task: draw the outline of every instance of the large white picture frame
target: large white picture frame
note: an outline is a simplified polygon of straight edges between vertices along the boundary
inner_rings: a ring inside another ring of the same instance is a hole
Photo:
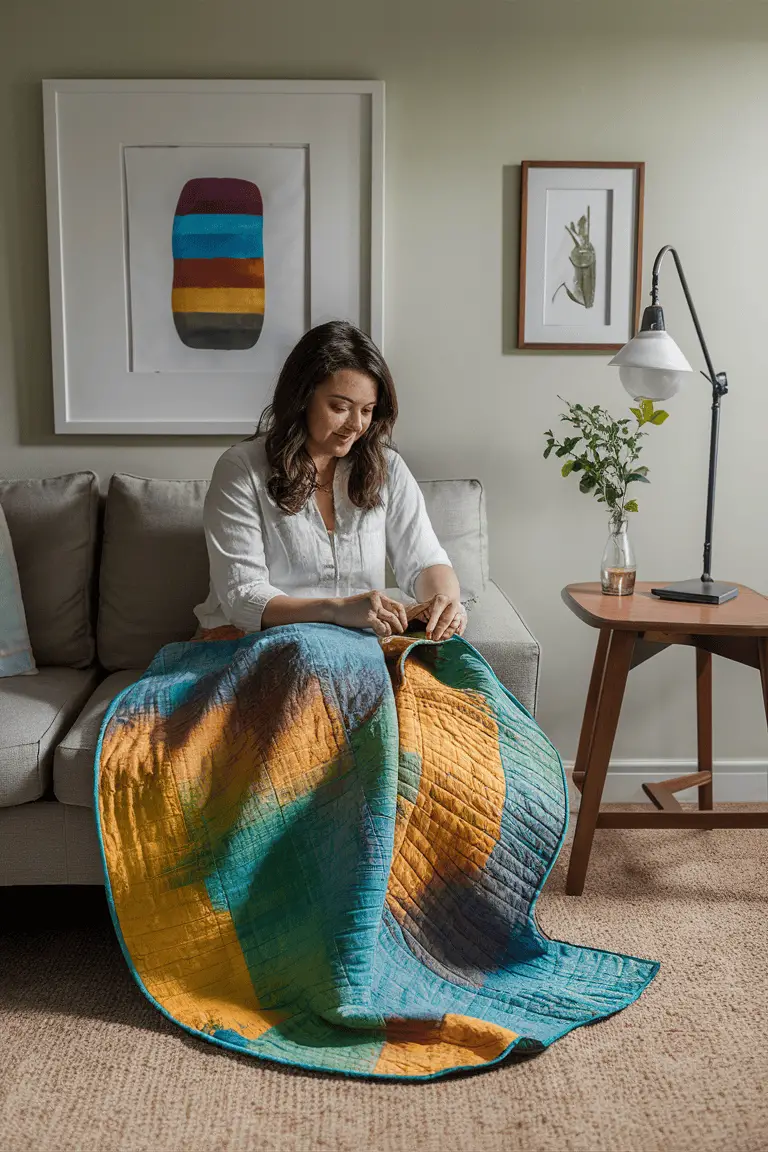
[[[272,391],[281,362],[303,330],[329,319],[350,319],[383,345],[384,84],[377,81],[307,81],[43,80],[55,432],[59,433],[237,435],[251,432]],[[184,180],[191,175],[258,186],[263,202],[263,228],[259,216],[262,288],[236,296],[244,310],[263,310],[262,329],[253,347],[213,345],[198,349],[182,345],[173,326],[178,305],[175,208]]]

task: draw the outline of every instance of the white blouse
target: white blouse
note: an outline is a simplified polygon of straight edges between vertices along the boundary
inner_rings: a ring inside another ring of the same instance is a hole
[[[400,589],[409,597],[415,597],[415,580],[426,567],[451,564],[431,525],[420,488],[399,454],[387,448],[388,476],[381,493],[384,506],[371,510],[359,510],[348,497],[349,458],[339,458],[334,477],[335,532],[329,534],[313,494],[300,512],[290,515],[277,506],[266,489],[270,473],[263,437],[234,445],[217,461],[205,500],[204,523],[211,578],[209,597],[194,610],[202,628],[208,629],[230,624],[247,632],[260,631],[263,609],[272,597],[282,594],[298,597],[344,597],[385,588],[385,562],[388,558]]]

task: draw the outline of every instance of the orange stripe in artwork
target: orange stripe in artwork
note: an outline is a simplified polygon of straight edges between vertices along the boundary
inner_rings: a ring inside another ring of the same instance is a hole
[[[387,1037],[372,1071],[377,1075],[428,1075],[451,1068],[487,1064],[500,1056],[518,1038],[519,1034],[500,1025],[457,1014],[446,1014],[440,1022],[432,1024],[416,1021],[387,1025]]]
[[[265,290],[261,288],[174,288],[172,292],[172,311],[180,313],[213,313],[238,314],[246,313],[263,314],[265,303]]]

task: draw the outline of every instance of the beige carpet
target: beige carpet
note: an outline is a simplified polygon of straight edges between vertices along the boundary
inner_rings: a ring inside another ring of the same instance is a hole
[[[564,896],[565,850],[540,903],[540,923],[552,936],[655,958],[663,962],[660,974],[638,1003],[605,1022],[575,1031],[534,1059],[424,1085],[356,1081],[269,1065],[198,1042],[161,1017],[141,995],[126,969],[98,894],[80,894],[73,925],[72,893],[58,893],[41,908],[38,894],[6,893],[0,905],[0,1149],[9,1152],[443,1152],[766,1152],[768,1141],[768,848],[766,831],[598,831],[584,897]],[[48,916],[44,930],[32,925],[42,915]]]

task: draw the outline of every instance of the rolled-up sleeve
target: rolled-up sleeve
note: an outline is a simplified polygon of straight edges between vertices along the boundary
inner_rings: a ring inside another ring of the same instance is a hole
[[[204,528],[209,560],[211,582],[226,617],[232,625],[246,632],[260,631],[262,614],[268,601],[284,592],[270,583],[265,557],[260,511],[252,477],[238,460],[226,454],[216,463],[204,504]]]
[[[421,572],[434,565],[451,565],[450,559],[438,540],[428,516],[423,495],[415,479],[400,456],[392,450],[389,454],[389,486],[386,519],[386,537],[387,557],[396,577],[398,587],[411,598],[416,598],[415,583]]]

